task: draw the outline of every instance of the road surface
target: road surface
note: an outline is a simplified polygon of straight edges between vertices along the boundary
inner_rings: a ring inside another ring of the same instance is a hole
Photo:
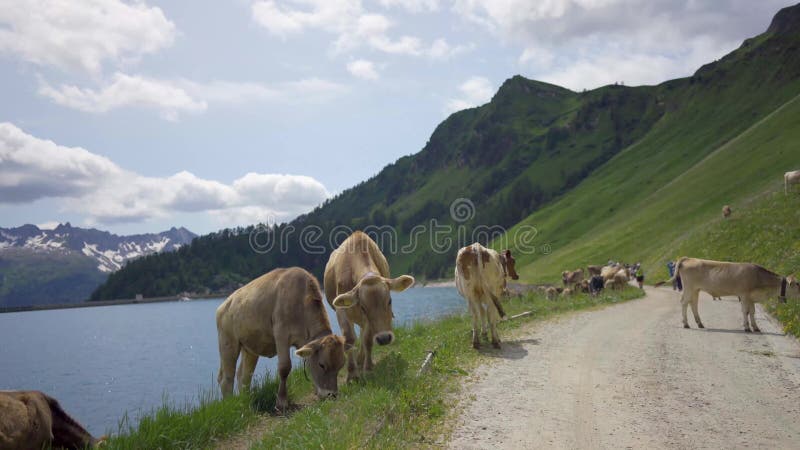
[[[696,329],[689,311],[691,330],[682,328],[678,294],[668,289],[647,288],[647,297],[600,310],[579,313],[550,321],[531,324],[504,343],[503,350],[492,363],[480,368],[465,388],[463,408],[450,441],[452,448],[768,448],[800,448],[800,346],[795,339],[784,336],[779,325],[758,308],[756,317],[763,334],[743,333],[739,300],[730,297],[718,302],[701,295],[700,314],[706,329]]]

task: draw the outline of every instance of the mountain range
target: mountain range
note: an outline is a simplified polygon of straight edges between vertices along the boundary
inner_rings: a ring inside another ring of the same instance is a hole
[[[74,227],[68,222],[53,229],[45,229],[29,224],[14,228],[0,228],[0,306],[23,306],[73,302],[86,300],[94,289],[104,281],[108,274],[120,269],[129,261],[143,256],[161,252],[170,252],[190,243],[197,235],[182,227],[158,233],[121,236],[100,230]]]
[[[800,48],[800,5],[779,10],[766,32],[744,41],[737,50],[698,69],[693,75],[650,86],[609,85],[581,93],[516,75],[505,81],[488,104],[455,113],[438,125],[425,146],[417,153],[398,159],[373,177],[345,191],[292,222],[267,228],[266,239],[288,238],[270,251],[253,251],[253,236],[264,231],[255,226],[208,234],[175,252],[148,256],[132,262],[116,272],[92,294],[92,299],[126,298],[138,292],[150,296],[219,289],[245,282],[275,267],[300,265],[319,276],[341,230],[390,225],[395,230],[400,249],[416,235],[417,226],[433,223],[451,226],[441,237],[459,244],[477,227],[484,226],[511,232],[482,238],[497,248],[508,246],[517,254],[517,269],[525,280],[556,282],[560,271],[614,259],[643,260],[648,270],[657,270],[684,243],[718,225],[721,206],[731,203],[737,211],[781,186],[783,172],[800,167]],[[456,247],[443,252],[426,240],[409,251],[394,251],[384,245],[393,273],[412,273],[420,279],[451,277]],[[514,237],[523,226],[536,230],[534,245],[524,248]],[[316,230],[320,251],[311,251],[299,230]],[[464,217],[454,214],[457,200],[470,207]],[[789,222],[776,224],[776,228],[795,227],[788,213]],[[753,249],[741,255],[759,255]]]

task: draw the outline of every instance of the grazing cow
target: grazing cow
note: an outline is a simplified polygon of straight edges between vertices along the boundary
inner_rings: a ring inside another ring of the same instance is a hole
[[[580,288],[580,284],[583,279],[583,269],[580,269],[572,271],[562,271],[562,281],[565,287],[570,287],[576,290]]]
[[[699,328],[704,328],[698,313],[698,296],[700,291],[708,292],[715,296],[731,295],[740,297],[744,331],[760,331],[755,320],[755,302],[763,301],[771,297],[790,298],[800,298],[800,285],[794,277],[784,277],[755,264],[723,262],[684,257],[678,261],[673,278],[680,276],[684,287],[681,300],[683,324],[685,328],[689,328],[687,317],[687,307],[691,305],[695,321]],[[666,283],[661,281],[657,286]]]
[[[588,265],[587,267],[587,271],[590,277],[594,276],[598,276],[601,275],[602,267],[604,266],[596,265]]]
[[[572,296],[573,292],[574,291],[570,288],[564,288],[564,289],[561,294],[563,296],[561,297],[567,298]]]
[[[785,194],[789,195],[788,194],[788,189],[789,185],[800,184],[800,170],[795,171],[789,171],[784,174],[785,186]]]
[[[582,293],[590,293],[590,281],[585,279],[581,282],[580,287],[580,289]]]
[[[614,276],[613,280],[614,282],[614,288],[618,290],[623,290],[627,284],[629,280],[628,274],[626,269],[620,269]]]
[[[604,286],[604,282],[603,277],[599,275],[594,275],[596,276],[592,276],[589,282],[589,290],[592,295],[596,295],[603,290]]]
[[[547,299],[550,300],[554,300],[558,295],[558,290],[554,287],[547,287],[545,290],[545,294]]]
[[[615,289],[615,281],[612,277],[611,279],[605,280],[604,284],[604,288],[607,290],[611,290]]]
[[[729,205],[725,205],[724,207],[723,205],[722,211],[723,217],[726,218],[730,217],[732,210],[730,206]]]
[[[622,269],[624,269],[624,266],[614,263],[616,264],[609,265],[602,267],[601,271],[601,275],[605,281],[613,279],[616,273]]]
[[[284,411],[288,405],[286,381],[291,369],[290,347],[294,346],[296,355],[306,360],[318,396],[322,398],[336,395],[338,389],[337,376],[345,361],[345,342],[343,338],[332,333],[327,313],[322,302],[322,295],[316,278],[305,270],[297,267],[272,270],[235,291],[218,308],[216,312],[220,359],[219,384],[224,398],[233,392],[234,374],[241,389],[248,390],[259,356],[273,357],[278,355],[278,372],[280,379],[276,405],[277,409]],[[241,360],[237,372],[236,362],[241,353]]]
[[[355,345],[356,337],[354,325],[359,325],[361,344],[357,357],[352,351],[348,356],[348,382],[356,378],[362,373],[373,369],[372,349],[374,344],[387,345],[394,341],[392,326],[393,315],[390,292],[402,292],[414,284],[415,279],[407,274],[391,279],[389,264],[377,245],[368,235],[360,231],[356,231],[331,253],[324,272],[324,289],[327,300],[336,310],[337,319],[348,345]]]
[[[88,448],[95,448],[105,440],[105,438],[96,439],[84,428],[64,411],[57,400],[39,391],[0,391],[0,449],[9,450],[20,450],[50,448],[83,449]]]
[[[474,348],[480,348],[480,334],[487,335],[487,331],[491,331],[491,343],[494,348],[500,348],[500,341],[497,334],[496,325],[500,318],[506,316],[500,301],[505,285],[505,278],[501,258],[495,251],[484,247],[478,243],[459,249],[456,259],[455,277],[457,290],[467,301],[471,313],[473,328],[472,343]]]

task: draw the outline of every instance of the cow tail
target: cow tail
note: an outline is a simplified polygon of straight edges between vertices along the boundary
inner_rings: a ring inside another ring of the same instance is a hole
[[[475,252],[477,256],[477,270],[478,278],[483,285],[483,290],[488,294],[492,301],[497,311],[500,318],[506,318],[507,316],[502,306],[499,298],[495,296],[493,292],[486,283],[486,281],[482,273],[482,255],[480,251],[480,248],[477,243],[473,245],[473,252]]]

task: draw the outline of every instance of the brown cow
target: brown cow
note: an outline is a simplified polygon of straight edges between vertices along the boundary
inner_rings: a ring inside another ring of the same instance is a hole
[[[348,382],[358,376],[360,371],[368,371],[373,368],[372,351],[373,344],[386,345],[393,342],[392,320],[393,316],[390,292],[402,292],[414,284],[414,278],[409,275],[403,275],[396,278],[390,278],[389,264],[375,242],[367,235],[359,230],[350,236],[331,254],[324,273],[324,288],[327,301],[335,308],[338,322],[348,345],[355,345],[356,338],[354,324],[361,328],[361,346],[358,356],[358,368],[352,351],[348,356]]]
[[[573,288],[573,290],[578,290],[583,279],[583,268],[572,271],[562,271],[562,281],[565,288],[568,287]]]
[[[724,218],[727,218],[731,216],[732,210],[730,206],[729,205],[725,205],[722,209],[722,213]]]
[[[755,264],[724,262],[682,257],[676,265],[675,273],[671,281],[680,275],[683,286],[683,291],[681,300],[683,324],[685,328],[689,328],[687,317],[687,307],[691,305],[695,321],[699,328],[704,328],[698,313],[698,295],[701,290],[716,296],[732,295],[740,298],[743,317],[743,327],[746,332],[760,331],[755,321],[755,303],[772,297],[793,298],[800,298],[800,285],[794,277],[783,277]],[[658,286],[667,282],[659,282]]]
[[[599,276],[601,275],[602,267],[604,266],[598,265],[588,265],[587,267],[587,271],[589,275],[590,279],[593,276]]]
[[[515,259],[512,257],[510,249],[505,249],[500,255],[500,260],[503,267],[504,275],[514,280],[518,280],[519,277],[515,270]]]
[[[480,348],[480,334],[487,335],[491,331],[491,342],[494,348],[500,348],[500,342],[496,329],[496,325],[500,318],[505,316],[500,300],[505,288],[505,276],[502,259],[495,251],[484,247],[477,242],[469,246],[461,248],[456,256],[455,280],[458,291],[467,300],[472,319],[473,328],[472,343],[474,348]]]
[[[105,438],[96,439],[84,428],[64,411],[57,400],[39,391],[0,391],[0,449],[7,450],[19,450],[51,448],[81,449],[97,447]]]
[[[234,292],[218,308],[216,312],[220,358],[219,384],[224,398],[232,393],[235,373],[241,389],[248,389],[259,356],[273,357],[278,355],[278,372],[280,379],[276,407],[283,412],[288,405],[287,388],[286,384],[291,368],[290,347],[298,348],[294,354],[306,360],[318,397],[335,396],[338,390],[337,375],[344,364],[345,354],[345,340],[333,334],[317,280],[313,275],[298,267],[275,269],[256,279]],[[242,358],[237,372],[236,362],[241,352]]]

